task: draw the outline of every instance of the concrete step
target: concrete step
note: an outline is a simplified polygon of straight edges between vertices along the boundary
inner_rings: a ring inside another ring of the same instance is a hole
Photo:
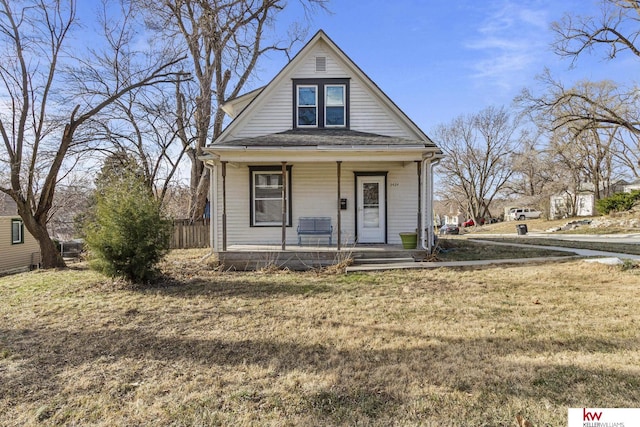
[[[424,257],[425,251],[415,250],[389,250],[373,251],[355,250],[351,252],[351,256],[354,260],[369,259],[383,259],[406,258],[419,258]]]
[[[354,258],[354,265],[375,264],[385,264],[402,263],[406,263],[415,262],[414,258],[410,257],[387,257],[383,258]]]

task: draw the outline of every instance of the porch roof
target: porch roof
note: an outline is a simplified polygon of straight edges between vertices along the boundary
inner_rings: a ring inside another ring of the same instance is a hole
[[[275,147],[342,147],[346,148],[353,147],[386,147],[390,150],[396,148],[437,148],[433,141],[421,141],[344,129],[294,129],[278,133],[242,139],[219,141],[212,143],[208,148],[212,149],[261,147],[262,148]]]

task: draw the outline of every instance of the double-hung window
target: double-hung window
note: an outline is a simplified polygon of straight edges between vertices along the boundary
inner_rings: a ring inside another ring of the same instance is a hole
[[[291,166],[287,167],[286,177],[283,178],[282,169],[279,167],[250,167],[250,175],[251,185],[250,189],[251,197],[251,226],[282,226],[282,209],[283,185],[286,179],[285,207],[286,211],[286,225],[291,226]]]
[[[24,243],[24,225],[21,219],[12,219],[11,223],[12,229],[11,227],[11,232],[12,244],[20,244]]]
[[[325,127],[345,127],[346,123],[345,85],[325,85]]]
[[[317,106],[318,96],[317,97],[318,87],[311,85],[303,85],[298,86],[297,97],[297,123],[298,127],[317,127],[318,119],[318,110]]]
[[[294,93],[294,127],[299,128],[349,128],[349,79],[337,79],[330,78],[326,79],[293,79]]]

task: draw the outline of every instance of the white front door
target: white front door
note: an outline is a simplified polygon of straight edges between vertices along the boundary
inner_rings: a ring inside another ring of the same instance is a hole
[[[374,176],[357,176],[357,239],[359,243],[386,243],[386,225],[385,184],[386,178],[382,175]]]

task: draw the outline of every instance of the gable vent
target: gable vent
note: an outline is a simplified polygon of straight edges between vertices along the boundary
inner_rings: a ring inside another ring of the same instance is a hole
[[[319,57],[315,57],[315,59],[316,65],[315,63],[316,72],[325,72],[326,70],[326,57],[322,56],[317,56]]]

